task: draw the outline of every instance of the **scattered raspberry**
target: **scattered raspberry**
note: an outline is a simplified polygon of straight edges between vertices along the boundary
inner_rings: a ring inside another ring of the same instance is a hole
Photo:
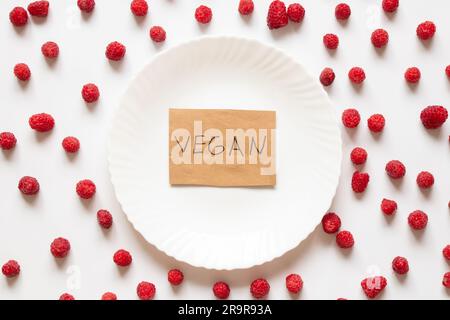
[[[371,299],[375,298],[380,292],[382,292],[387,285],[387,280],[385,277],[381,276],[376,276],[374,277],[367,278],[363,280],[362,279],[361,286],[362,288],[367,297]]]
[[[359,67],[354,67],[352,68],[351,68],[348,74],[350,81],[356,84],[360,84],[364,81],[366,77],[365,73],[363,69]]]
[[[368,183],[369,183],[370,177],[368,173],[358,172],[360,171],[356,171],[353,173],[351,185],[354,192],[356,193],[360,193],[364,192],[367,187]]]
[[[450,272],[448,272],[444,274],[442,283],[446,288],[450,288]]]
[[[403,257],[397,256],[399,257],[394,258],[392,262],[392,267],[395,272],[401,275],[408,273],[409,269],[409,264],[407,259]]]
[[[253,297],[258,299],[264,297],[268,294],[270,290],[270,286],[267,280],[265,279],[259,278],[261,279],[257,279],[252,282],[250,287],[250,291]]]
[[[238,9],[240,14],[243,15],[250,15],[254,10],[254,4],[252,0],[240,0]]]
[[[117,300],[117,295],[115,293],[111,292],[107,292],[102,295],[101,300]]]
[[[416,67],[412,67],[407,69],[404,75],[406,81],[410,83],[416,83],[420,80],[421,74],[420,70]]]
[[[296,23],[300,23],[304,18],[305,14],[305,10],[303,6],[298,3],[293,3],[288,6],[287,13],[289,20]]]
[[[360,116],[359,112],[355,109],[345,109],[342,115],[342,122],[345,127],[350,128],[355,128],[359,125],[361,117]]]
[[[23,176],[19,181],[18,185],[18,189],[25,195],[34,195],[38,193],[40,189],[40,187],[39,183],[36,178],[29,176]]]
[[[226,299],[229,297],[230,293],[230,289],[227,283],[220,281],[221,282],[216,282],[213,286],[213,292],[215,296],[219,299]]]
[[[78,0],[77,3],[80,10],[84,12],[89,13],[93,11],[95,6],[95,1],[93,0]]]
[[[358,165],[364,164],[366,161],[368,156],[366,150],[360,147],[356,147],[351,151],[350,158],[353,164]]]
[[[20,64],[16,64],[14,68],[14,73],[17,78],[18,79],[22,81],[27,81],[29,80],[31,76],[31,72],[27,64],[23,63],[18,63]]]
[[[8,260],[2,267],[2,274],[8,278],[10,278],[18,276],[20,272],[20,266],[16,260]]]
[[[385,123],[385,119],[383,115],[379,114],[375,114],[371,116],[370,116],[367,122],[369,130],[375,133],[379,133],[380,132],[384,129]]]
[[[288,23],[288,16],[286,7],[284,3],[284,2],[276,0],[277,1],[272,1],[270,5],[268,10],[267,21],[267,26],[268,26],[270,30],[275,29],[277,29],[286,26]]]
[[[126,47],[122,44],[116,41],[115,41],[113,42],[112,42],[107,46],[105,54],[108,59],[113,61],[117,61],[122,60],[125,55],[126,51]]]
[[[427,189],[432,187],[434,183],[434,178],[432,174],[429,172],[423,171],[418,174],[416,181],[419,188]]]
[[[65,301],[75,300],[75,297],[72,295],[67,293],[63,293],[59,298],[59,300],[67,300]]]
[[[446,245],[448,246],[444,247],[443,252],[442,250],[444,258],[448,260],[450,260],[450,245]]]
[[[436,27],[434,23],[430,21],[426,21],[420,24],[419,24],[416,30],[417,36],[422,40],[426,40],[431,39],[434,35],[436,31]]]
[[[404,177],[406,173],[406,169],[402,162],[398,160],[390,160],[386,165],[385,170],[389,176],[390,177],[394,179],[398,179]]]
[[[89,179],[85,179],[78,182],[76,186],[76,191],[80,198],[85,199],[89,199],[93,197],[95,195],[96,191],[96,185],[90,180]]]
[[[445,70],[446,75],[449,79],[450,77],[450,65],[448,65]]]
[[[383,10],[386,12],[391,13],[396,11],[399,5],[399,0],[383,0],[382,5]]]
[[[82,92],[81,90],[82,97],[86,103],[91,103],[95,102],[99,99],[100,93],[98,88],[95,84],[91,83],[88,83],[82,87]]]
[[[377,29],[372,33],[371,37],[371,41],[374,46],[374,47],[379,48],[386,46],[389,40],[389,35],[387,31],[383,29]]]
[[[332,50],[337,49],[337,48],[339,44],[339,39],[337,35],[333,34],[325,34],[323,38],[323,42],[326,48]]]
[[[147,15],[148,11],[148,4],[146,0],[133,0],[131,3],[130,8],[132,12],[135,16],[141,17]]]
[[[9,150],[15,147],[17,141],[13,133],[9,132],[3,132],[1,133],[0,134],[0,148],[3,150]]]
[[[46,17],[48,14],[49,6],[49,2],[47,1],[37,1],[30,3],[27,8],[30,15],[40,17]]]
[[[52,242],[50,246],[50,250],[52,254],[55,258],[63,258],[67,256],[71,248],[70,242],[67,239],[60,237],[58,238],[57,238]]]
[[[164,29],[160,26],[152,26],[149,32],[150,36],[150,38],[155,42],[161,42],[165,41],[166,37],[166,33]]]
[[[335,74],[332,68],[326,68],[321,72],[320,77],[320,81],[323,86],[329,86],[334,82],[335,78]]]
[[[45,113],[39,113],[41,114],[36,114],[32,115],[29,119],[29,124],[32,129],[37,131],[40,132],[47,132],[53,129],[55,124],[54,118],[50,115]]]
[[[349,5],[348,5],[344,3],[341,3],[337,5],[335,9],[335,15],[338,20],[346,20],[350,17],[351,13],[351,9],[350,9]]]
[[[11,22],[14,26],[19,27],[26,25],[28,21],[28,14],[26,10],[22,7],[15,7],[9,14],[9,18]]]
[[[340,231],[336,236],[336,241],[337,245],[341,248],[346,249],[350,248],[354,246],[354,239],[352,234],[348,231]]]
[[[381,209],[384,214],[389,216],[394,214],[396,212],[397,208],[397,204],[394,200],[384,199],[383,199],[381,203]]]
[[[118,266],[125,267],[130,265],[132,261],[132,257],[130,253],[128,251],[121,249],[117,251],[116,252],[113,257],[113,260]]]
[[[335,233],[340,229],[341,225],[341,221],[338,215],[333,212],[328,212],[330,213],[325,214],[321,221],[324,232],[330,234]]]
[[[286,277],[286,287],[288,291],[292,293],[297,294],[302,290],[303,286],[303,281],[300,275],[296,274],[291,274]]]
[[[213,14],[212,15],[212,10],[208,7],[204,5],[202,5],[198,7],[195,12],[195,18],[199,23],[203,24],[207,24],[211,21]]]
[[[447,109],[442,106],[435,105],[433,106],[429,106],[422,110],[421,115],[420,113],[420,118],[423,124],[426,129],[435,129],[440,127],[444,124],[448,117],[448,113]]]
[[[416,230],[420,230],[424,229],[427,225],[428,221],[428,217],[427,214],[422,211],[418,210],[417,210],[413,212],[408,216],[408,222],[411,228],[415,229]]]
[[[106,210],[99,210],[97,213],[97,220],[100,226],[105,229],[109,229],[112,225],[113,221],[113,218],[110,212]]]
[[[142,300],[150,300],[154,298],[156,292],[156,288],[154,284],[149,282],[143,281],[139,283],[137,287],[137,293],[138,297]]]
[[[59,49],[58,45],[54,42],[49,41],[49,42],[44,43],[41,48],[41,51],[44,56],[45,57],[51,59],[57,58],[59,54]]]
[[[65,151],[69,153],[75,153],[79,150],[80,146],[80,144],[79,140],[75,137],[73,137],[69,136],[69,137],[64,138],[62,142],[62,145]]]
[[[171,285],[175,285],[175,286],[179,285],[183,282],[184,278],[184,274],[179,270],[177,269],[173,269],[168,272],[168,281]]]

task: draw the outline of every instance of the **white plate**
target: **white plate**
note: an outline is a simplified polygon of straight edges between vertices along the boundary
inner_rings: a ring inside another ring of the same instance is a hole
[[[253,40],[231,37],[206,37],[174,47],[157,55],[134,79],[123,97],[115,118],[109,140],[109,169],[117,197],[129,220],[145,239],[167,254],[192,265],[214,269],[229,269],[246,268],[272,260],[296,246],[311,233],[329,207],[337,187],[341,162],[341,139],[336,115],[323,88],[301,65],[278,49]],[[192,186],[170,187],[168,179],[168,110],[172,107],[277,110],[277,184],[275,188],[221,188]]]

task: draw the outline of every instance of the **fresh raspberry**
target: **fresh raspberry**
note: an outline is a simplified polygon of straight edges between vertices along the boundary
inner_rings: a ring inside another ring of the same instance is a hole
[[[305,10],[303,6],[298,3],[293,3],[288,6],[287,13],[289,20],[296,23],[300,23],[304,18],[305,14]]]
[[[270,286],[267,280],[265,279],[260,278],[253,281],[250,286],[250,291],[253,297],[258,299],[264,297],[268,294],[270,290]]]
[[[390,160],[386,165],[385,170],[389,176],[390,177],[394,179],[398,179],[404,177],[406,173],[406,169],[403,163],[398,160]]]
[[[9,14],[9,18],[12,24],[17,27],[25,26],[27,24],[28,20],[28,14],[26,10],[22,7],[16,7],[12,9],[12,10]]]
[[[63,139],[62,144],[64,150],[69,153],[75,153],[79,150],[80,146],[80,144],[79,140],[75,137],[72,137],[70,136]]]
[[[152,26],[149,32],[150,36],[150,38],[155,42],[161,42],[165,41],[166,37],[166,33],[164,29],[160,26]]]
[[[383,0],[382,3],[382,7],[385,12],[391,13],[396,11],[399,5],[399,0]]]
[[[422,211],[418,210],[417,210],[413,212],[408,216],[408,222],[411,228],[415,230],[420,230],[424,229],[427,225],[428,221],[428,217],[427,214]]]
[[[387,280],[385,277],[381,276],[376,276],[374,277],[367,278],[363,280],[362,279],[361,286],[362,288],[367,297],[371,299],[375,298],[376,296],[382,292],[387,285]]]
[[[404,75],[406,81],[410,83],[416,83],[420,80],[421,74],[420,70],[416,67],[412,67],[407,69]]]
[[[332,68],[324,68],[320,75],[320,81],[323,86],[329,86],[334,82],[335,78],[335,74]]]
[[[95,195],[96,191],[96,186],[93,181],[89,180],[90,179],[86,179],[78,182],[76,186],[76,191],[80,198],[85,199],[89,199],[93,197]]]
[[[450,77],[450,65],[448,65],[445,70],[446,75],[449,79]]]
[[[323,42],[326,48],[332,50],[337,49],[337,48],[339,44],[339,39],[337,35],[333,34],[329,33],[331,34],[325,34],[323,37]]]
[[[303,286],[303,281],[300,275],[296,274],[291,274],[286,277],[286,287],[288,291],[292,293],[297,294],[302,290]]]
[[[117,251],[116,251],[113,257],[113,260],[118,266],[125,267],[130,265],[132,261],[132,257],[130,253],[128,251],[121,249]]]
[[[341,225],[341,221],[338,215],[333,212],[328,212],[330,213],[325,214],[321,221],[324,232],[330,234],[335,233],[340,229]]]
[[[371,41],[374,46],[374,47],[379,48],[386,46],[389,40],[389,35],[387,31],[383,29],[377,29],[372,33],[371,37]]]
[[[394,200],[384,199],[383,199],[381,203],[381,209],[384,214],[389,216],[394,214],[396,212],[397,208],[397,204]]]
[[[80,10],[84,12],[89,13],[93,11],[95,6],[95,1],[93,0],[78,0],[77,3],[78,6]]]
[[[136,16],[141,17],[147,15],[148,11],[148,4],[146,0],[133,0],[131,3],[130,8],[132,13]]]
[[[92,83],[88,83],[83,86],[81,91],[82,97],[86,103],[91,103],[95,102],[99,99],[100,95],[100,93],[98,87],[94,84]]]
[[[336,236],[336,241],[337,245],[341,248],[346,249],[350,248],[354,246],[354,239],[352,234],[348,231],[340,231]]]
[[[203,24],[207,24],[211,21],[213,14],[212,15],[212,10],[208,7],[204,5],[201,5],[196,9],[195,14],[195,18],[199,23]]]
[[[61,237],[54,239],[50,246],[50,250],[52,254],[55,258],[63,258],[67,256],[71,248],[70,242],[66,239]]]
[[[72,295],[68,293],[63,293],[59,298],[59,300],[67,300],[65,301],[75,300],[75,297]]]
[[[13,133],[9,132],[3,132],[1,133],[0,134],[0,148],[3,150],[9,150],[15,147],[17,141]]]
[[[450,288],[450,272],[448,272],[444,274],[442,283],[446,288]]]
[[[122,44],[116,41],[109,43],[106,49],[105,54],[108,59],[113,61],[117,61],[122,60],[125,55],[126,51],[126,47]]]
[[[348,76],[351,82],[355,83],[356,84],[360,84],[364,81],[366,77],[365,73],[363,69],[359,67],[354,67],[349,70]]]
[[[23,176],[19,181],[18,185],[18,189],[25,195],[34,195],[38,193],[40,189],[40,187],[39,183],[36,178],[29,176]]]
[[[224,282],[220,281],[218,282],[216,282],[213,286],[213,292],[216,298],[217,297],[219,299],[226,299],[229,297],[230,293],[230,289],[228,284]]]
[[[408,273],[409,269],[409,264],[407,259],[403,257],[397,256],[399,257],[394,258],[392,262],[392,267],[395,272],[401,275]]]
[[[115,293],[111,292],[107,292],[102,295],[101,300],[117,300],[117,295]]]
[[[431,39],[434,35],[436,31],[436,27],[434,23],[430,21],[426,21],[420,24],[419,24],[416,30],[417,36],[422,40],[426,40]]]
[[[16,260],[8,260],[2,267],[2,274],[8,278],[10,278],[18,276],[20,272],[20,266]]]
[[[31,72],[27,64],[23,63],[19,63],[15,65],[14,69],[14,73],[17,78],[18,79],[22,81],[27,81],[29,80],[31,76]]]
[[[341,3],[337,5],[335,9],[335,15],[338,20],[346,20],[350,17],[351,13],[351,11],[350,6],[344,3]]]
[[[432,174],[429,172],[423,171],[418,174],[416,181],[419,188],[427,189],[432,187],[434,183],[434,178]]]
[[[54,42],[51,41],[44,43],[41,48],[41,51],[44,56],[45,57],[51,59],[57,58],[59,54],[59,48],[57,44]]]
[[[420,116],[420,118],[423,124],[426,129],[435,129],[440,127],[444,124],[448,117],[448,113],[447,109],[442,106],[435,105],[433,106],[429,106],[422,110]]]
[[[448,246],[444,247],[443,252],[442,250],[443,255],[446,260],[450,260],[450,245],[446,245]]]
[[[156,292],[156,288],[154,284],[149,282],[143,281],[139,283],[137,287],[137,293],[138,297],[142,300],[150,300],[154,298]]]
[[[276,1],[272,1],[269,7],[267,17],[267,25],[270,30],[275,29],[281,28],[287,25],[289,20],[286,7],[284,3],[284,2],[277,0]]]
[[[379,114],[375,114],[371,116],[370,116],[367,121],[369,130],[375,133],[379,133],[380,132],[384,129],[385,123],[385,119],[383,115]]]
[[[360,116],[359,112],[355,109],[346,109],[342,114],[342,122],[345,127],[350,128],[355,128],[359,125],[361,117]]]
[[[240,0],[238,10],[241,15],[250,15],[254,10],[254,2],[251,0]]]
[[[54,118],[49,114],[43,113],[39,113],[41,114],[36,114],[32,115],[29,119],[29,124],[32,129],[37,131],[38,132],[47,132],[53,129],[55,124]]]
[[[183,281],[184,279],[184,275],[180,270],[176,269],[173,269],[168,272],[168,282],[172,285],[176,286],[180,285]]]
[[[102,209],[103,210],[98,210],[97,215],[97,220],[100,226],[105,229],[109,229],[112,225],[113,221],[113,218],[110,212]]]
[[[368,185],[370,178],[369,174],[357,171],[353,173],[351,185],[354,192],[356,193],[360,193],[364,192]]]
[[[47,1],[37,1],[30,3],[27,8],[31,16],[44,17],[45,17],[48,15],[49,7],[49,2]]]
[[[356,147],[351,151],[350,158],[353,164],[358,165],[364,164],[366,161],[368,156],[366,150],[360,147]]]

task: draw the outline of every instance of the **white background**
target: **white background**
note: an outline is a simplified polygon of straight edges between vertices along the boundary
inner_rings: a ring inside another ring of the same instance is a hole
[[[156,283],[158,299],[213,299],[211,285],[218,280],[228,281],[232,289],[231,298],[250,298],[249,283],[257,277],[266,277],[271,285],[270,299],[308,299],[365,298],[359,284],[364,277],[378,273],[388,277],[388,286],[381,299],[449,299],[450,292],[441,285],[443,273],[450,271],[450,266],[442,256],[442,248],[450,242],[450,214],[447,204],[450,199],[450,173],[449,122],[440,130],[428,132],[420,124],[419,113],[426,105],[441,104],[448,107],[450,84],[444,73],[445,66],[450,63],[450,21],[447,16],[449,5],[445,0],[428,1],[426,6],[419,0],[402,1],[397,13],[389,18],[381,9],[381,0],[348,1],[353,10],[349,22],[341,25],[334,17],[334,8],[338,1],[320,0],[302,0],[307,15],[301,25],[291,24],[282,30],[268,31],[265,20],[269,0],[255,0],[256,10],[250,18],[242,18],[237,11],[237,1],[206,0],[202,1],[150,0],[150,10],[146,19],[135,19],[129,9],[129,0],[98,0],[93,15],[81,16],[75,1],[51,1],[50,15],[45,19],[33,19],[21,30],[13,29],[7,15],[14,5],[26,6],[29,1],[7,0],[0,2],[0,37],[2,44],[0,55],[0,131],[13,131],[19,142],[13,151],[0,153],[0,263],[16,258],[23,268],[16,280],[0,279],[0,299],[57,299],[62,292],[70,292],[80,299],[98,299],[104,291],[113,291],[122,299],[136,299],[136,284],[144,279]],[[343,228],[353,232],[356,243],[354,249],[344,252],[336,247],[333,236],[325,235],[320,227],[295,249],[274,261],[252,269],[223,272],[194,268],[170,258],[147,243],[131,227],[115,199],[107,170],[106,145],[107,132],[119,98],[130,80],[156,52],[207,34],[245,36],[267,42],[287,51],[317,76],[326,65],[333,67],[337,75],[336,82],[327,90],[337,110],[356,106],[364,119],[358,129],[350,132],[343,129],[344,155],[341,180],[332,208],[342,217]],[[354,168],[347,157],[354,146],[364,146],[370,155],[364,169],[371,174],[370,186],[362,196],[355,196],[349,185]],[[57,120],[52,133],[36,135],[28,126],[28,116],[40,112],[50,112]],[[18,180],[26,174],[39,178],[42,190],[34,200],[25,199],[17,189]],[[80,202],[75,192],[75,183],[84,178],[94,179],[98,191],[94,200],[87,204]],[[384,173],[385,162],[392,159],[401,159],[407,167],[407,175],[400,184],[393,184]],[[67,259],[56,262],[49,252],[50,242],[59,235],[71,240],[72,249]],[[122,63],[111,65],[104,56],[105,46],[114,39],[127,45],[126,57]],[[407,223],[407,215],[417,208],[429,213],[429,224],[425,232],[413,233]],[[428,19],[437,23],[437,33],[432,42],[424,45],[415,35],[416,24]],[[301,274],[305,282],[304,291],[297,297],[291,297],[284,287],[284,276],[293,272]],[[80,95],[82,85],[88,82],[98,83],[102,97],[96,105],[87,107]],[[380,26],[390,32],[390,42],[385,50],[375,51],[370,42],[370,33]],[[381,136],[370,135],[365,120],[373,113],[383,113],[388,121]],[[363,66],[368,77],[361,90],[354,89],[346,77],[348,69],[356,65]],[[126,248],[132,253],[134,262],[126,271],[120,271],[112,261],[112,255],[118,248]],[[421,193],[414,180],[420,170],[430,170],[437,179],[431,192]],[[214,15],[211,25],[199,27],[193,16],[195,8],[203,3],[212,7]],[[60,56],[55,63],[47,63],[40,52],[41,45],[50,39],[60,45]],[[75,157],[67,157],[60,144],[66,135],[76,135],[83,146]],[[20,84],[13,75],[13,66],[20,61],[29,64],[33,74],[29,84]],[[96,211],[101,208],[109,209],[115,218],[112,230],[104,232],[96,223]],[[391,269],[391,260],[398,255],[408,257],[411,271],[406,277],[396,276]],[[384,218],[378,206],[383,197],[396,199],[400,207],[394,218]],[[422,78],[418,86],[409,87],[403,79],[404,69],[414,65],[422,70]],[[147,35],[151,25],[163,25],[167,32],[167,41],[161,45],[154,45]],[[184,285],[174,289],[166,282],[167,270],[174,267],[182,269],[185,275]],[[340,45],[336,53],[329,53],[322,44],[322,35],[331,32],[340,35]]]

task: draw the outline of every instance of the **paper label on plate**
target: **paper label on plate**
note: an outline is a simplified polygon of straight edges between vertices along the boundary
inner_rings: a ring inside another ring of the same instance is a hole
[[[276,115],[275,111],[200,109],[169,109],[169,167],[170,185],[201,185],[231,187],[236,186],[274,186],[276,182],[275,161],[275,141]]]

